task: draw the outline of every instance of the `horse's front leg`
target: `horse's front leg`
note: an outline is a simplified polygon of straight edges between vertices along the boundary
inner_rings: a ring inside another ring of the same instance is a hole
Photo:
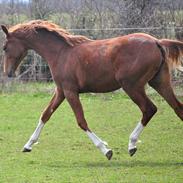
[[[80,128],[85,131],[88,136],[95,145],[108,159],[109,160],[111,159],[112,155],[112,150],[107,148],[107,143],[103,141],[95,134],[90,130],[86,121],[84,115],[83,109],[81,103],[79,99],[79,96],[77,92],[69,91],[71,90],[67,90],[63,92],[72,109],[76,117],[77,121],[77,122]]]
[[[30,152],[32,149],[32,145],[37,142],[41,132],[45,124],[50,118],[51,116],[58,107],[62,102],[65,99],[62,89],[58,88],[56,88],[55,92],[49,104],[41,115],[41,118],[40,116],[39,122],[35,130],[26,144],[24,145],[23,152]]]

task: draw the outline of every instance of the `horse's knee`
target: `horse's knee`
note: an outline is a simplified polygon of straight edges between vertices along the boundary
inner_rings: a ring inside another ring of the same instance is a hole
[[[56,109],[54,109],[50,107],[48,107],[42,114],[40,119],[45,123],[48,121],[55,110]]]
[[[143,113],[143,116],[142,123],[145,127],[147,124],[153,116],[157,111],[157,107],[153,104],[151,105],[149,105],[145,110]]]

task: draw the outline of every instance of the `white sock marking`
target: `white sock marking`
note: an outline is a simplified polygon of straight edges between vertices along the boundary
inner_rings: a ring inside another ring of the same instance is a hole
[[[97,148],[99,148],[101,152],[105,155],[107,154],[107,152],[111,149],[109,149],[105,146],[107,146],[107,143],[103,141],[98,137],[97,136],[96,134],[92,132],[86,131],[86,133],[88,136],[90,138]]]
[[[144,128],[144,127],[141,122],[139,122],[131,134],[129,139],[129,143],[128,150],[130,150],[134,148],[136,148],[136,144],[138,139]]]
[[[31,150],[32,149],[32,145],[37,142],[43,127],[44,127],[44,122],[43,124],[42,120],[39,120],[39,122],[34,132],[31,136],[27,143],[25,144],[24,148]]]

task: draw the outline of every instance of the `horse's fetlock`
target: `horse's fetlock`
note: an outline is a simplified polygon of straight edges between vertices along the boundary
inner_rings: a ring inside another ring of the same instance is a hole
[[[30,140],[32,141],[31,142],[32,144],[37,142],[37,139],[35,138]]]
[[[134,143],[136,143],[138,139],[138,138],[134,136],[130,136],[129,140]]]

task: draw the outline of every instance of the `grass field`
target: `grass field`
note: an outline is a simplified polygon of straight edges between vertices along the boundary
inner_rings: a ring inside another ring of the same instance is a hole
[[[84,107],[86,118],[91,128],[97,135],[108,142],[109,146],[113,149],[114,153],[113,159],[109,161],[95,148],[88,138],[85,133],[78,128],[73,114],[66,100],[55,113],[45,127],[42,134],[38,145],[35,145],[31,153],[22,153],[21,149],[32,133],[36,126],[41,112],[50,100],[51,94],[40,92],[35,92],[21,93],[17,92],[9,94],[0,94],[0,183],[120,183],[124,182],[129,183],[149,183],[153,182],[162,183],[183,183],[183,123],[176,116],[170,107],[157,95],[151,94],[151,99],[155,102],[158,107],[158,112],[143,133],[140,138],[142,142],[138,144],[138,151],[134,157],[129,157],[127,150],[129,135],[141,117],[140,111],[125,94],[120,93],[101,95],[93,95],[89,94],[81,95],[81,100]],[[178,99],[183,101],[183,97]]]

